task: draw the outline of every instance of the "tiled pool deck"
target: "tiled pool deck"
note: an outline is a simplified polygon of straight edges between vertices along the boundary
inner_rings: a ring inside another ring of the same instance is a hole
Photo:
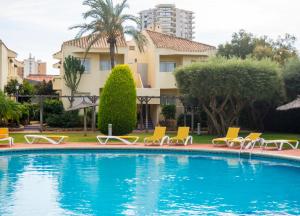
[[[151,150],[156,149],[165,150],[163,149],[170,150],[181,150],[200,151],[232,153],[239,153],[240,151],[239,149],[235,149],[224,147],[215,147],[210,144],[196,144],[185,146],[170,146],[166,145],[162,146],[145,146],[144,144],[140,143],[133,145],[126,145],[118,143],[103,145],[101,145],[95,142],[91,143],[77,143],[73,142],[71,143],[65,143],[57,145],[49,144],[30,144],[18,143],[11,147],[0,145],[0,151],[21,150],[43,150],[47,149],[51,150],[56,149],[131,149],[135,150],[140,149],[147,149]],[[299,160],[300,162],[300,149],[294,150],[291,149],[279,151],[269,148],[265,150],[258,148],[256,148],[251,152],[256,155],[264,155],[268,156]],[[246,153],[250,151],[243,150],[242,153]]]

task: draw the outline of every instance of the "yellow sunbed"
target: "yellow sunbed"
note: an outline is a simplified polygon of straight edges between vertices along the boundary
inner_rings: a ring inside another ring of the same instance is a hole
[[[174,143],[179,144],[180,142],[184,145],[187,145],[189,141],[191,145],[192,144],[193,138],[193,137],[189,135],[190,128],[188,127],[179,127],[178,130],[177,135],[174,137],[169,138],[169,142],[170,144]]]
[[[217,146],[218,145],[224,145],[222,146],[227,145],[227,146],[229,145],[229,141],[234,139],[238,138],[238,134],[240,130],[240,128],[230,127],[227,132],[227,133],[226,137],[220,138],[216,138],[212,140],[213,145]]]
[[[154,133],[153,136],[148,137],[144,138],[144,144],[146,145],[147,143],[156,144],[156,143],[162,146],[165,141],[168,140],[168,136],[165,135],[166,131],[166,127],[155,127]]]
[[[245,149],[254,148],[255,144],[261,140],[260,135],[261,137],[262,133],[250,133],[247,137],[243,138],[237,138],[229,141],[229,145],[230,147],[234,147],[236,144],[240,145],[240,148],[243,149],[243,148]]]
[[[8,143],[0,143],[2,145],[9,145],[11,147],[14,143],[14,142],[13,138],[9,136],[9,132],[8,128],[0,128],[0,141],[8,141]]]

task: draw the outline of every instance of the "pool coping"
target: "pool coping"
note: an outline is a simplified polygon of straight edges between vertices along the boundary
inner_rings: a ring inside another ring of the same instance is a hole
[[[227,154],[248,156],[250,160],[252,156],[264,157],[271,158],[275,158],[300,162],[300,156],[286,154],[282,154],[283,151],[266,151],[256,150],[252,152],[248,150],[249,151],[241,151],[237,149],[222,148],[216,147],[210,146],[212,147],[204,147],[200,145],[184,146],[159,146],[125,145],[89,145],[85,143],[78,144],[78,142],[76,146],[60,145],[43,145],[39,144],[35,146],[35,144],[25,144],[29,147],[20,146],[22,147],[16,146],[12,148],[0,148],[0,153],[12,152],[41,151],[66,150],[127,150],[142,150],[144,151],[149,150],[153,151],[153,150],[157,151],[166,152],[174,151],[183,152],[198,152]]]

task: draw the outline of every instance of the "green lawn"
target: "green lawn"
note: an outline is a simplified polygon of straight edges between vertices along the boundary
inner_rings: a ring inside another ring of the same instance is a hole
[[[54,132],[51,134],[57,134],[69,136],[68,142],[96,142],[96,136],[100,134],[98,133],[88,133],[86,137],[82,132],[62,133],[54,133]],[[292,134],[272,133],[264,133],[262,137],[266,139],[300,139],[300,135],[296,134]],[[203,144],[207,144],[211,143],[211,140],[217,136],[207,135],[203,135],[197,136],[199,135],[194,135],[194,143]],[[15,143],[24,143],[25,141],[24,137],[24,133],[11,133],[11,136],[15,138]],[[136,135],[140,137],[140,142],[143,141],[144,137],[149,136],[151,136],[151,133],[145,134],[147,133],[135,133],[131,135]],[[241,133],[240,136],[245,136],[248,134],[246,133]],[[170,136],[174,136],[174,132],[173,134],[169,134]]]

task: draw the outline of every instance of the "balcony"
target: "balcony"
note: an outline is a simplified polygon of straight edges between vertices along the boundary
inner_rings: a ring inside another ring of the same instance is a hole
[[[61,60],[62,59],[62,55],[61,51],[54,53],[53,56],[54,59]]]
[[[152,88],[138,88],[136,89],[137,93],[137,96],[149,96],[149,97],[151,96],[160,97],[160,89]],[[158,98],[154,98],[150,100],[149,104],[160,104],[160,99]],[[139,101],[136,102],[139,103]]]

